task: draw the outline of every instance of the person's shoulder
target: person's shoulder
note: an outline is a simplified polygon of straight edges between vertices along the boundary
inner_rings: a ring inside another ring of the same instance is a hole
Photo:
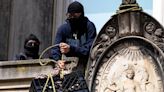
[[[87,25],[94,25],[94,23],[86,17],[85,18],[86,22],[87,20]]]
[[[69,25],[68,21],[66,21],[61,25],[60,25],[58,30],[66,30],[70,28],[70,23]]]
[[[87,19],[87,28],[94,28],[95,29],[96,28],[94,23],[91,21],[86,17]]]
[[[66,28],[70,26],[68,25],[70,25],[68,21],[66,20],[61,26],[60,24],[60,28]]]
[[[27,57],[24,53],[20,53],[15,56],[15,60],[26,60],[27,58]]]

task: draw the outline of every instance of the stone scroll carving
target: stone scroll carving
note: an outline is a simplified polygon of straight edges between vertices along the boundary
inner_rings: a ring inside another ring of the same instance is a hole
[[[144,19],[145,21],[143,25],[144,25],[143,28],[145,33],[144,36],[152,41],[158,46],[160,47],[158,48],[162,48],[160,49],[164,51],[164,30],[163,29],[158,22],[153,21],[155,20],[150,19],[150,17],[146,17],[145,15]]]
[[[136,0],[122,0],[122,4],[135,4],[136,2]]]
[[[95,45],[91,48],[93,48],[90,55],[90,60],[88,61],[92,61],[94,62],[90,62],[89,67],[88,76],[88,80],[90,80],[90,78],[94,76],[92,76],[94,70],[92,69],[94,68],[97,61],[101,55],[105,50],[109,44],[110,44],[118,38],[117,31],[118,33],[118,31],[117,27],[118,28],[116,21],[117,21],[116,18],[113,18],[109,23],[108,22],[106,27],[105,25],[102,32],[103,33],[98,36],[99,40],[98,38],[95,42]]]

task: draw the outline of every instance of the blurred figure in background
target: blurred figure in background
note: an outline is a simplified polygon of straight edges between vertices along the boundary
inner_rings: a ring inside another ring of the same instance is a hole
[[[31,34],[25,39],[24,46],[24,52],[17,55],[16,54],[15,60],[23,60],[34,59],[38,59],[39,57],[39,48],[40,42],[38,38],[33,34]]]

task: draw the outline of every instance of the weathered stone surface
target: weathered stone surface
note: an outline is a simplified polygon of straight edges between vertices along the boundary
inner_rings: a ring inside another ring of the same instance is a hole
[[[145,41],[143,41],[139,38],[132,38],[134,37],[125,39],[119,41],[109,48],[108,48],[102,57],[99,62],[98,70],[95,76],[93,83],[93,87],[92,91],[95,92],[95,91],[102,92],[111,92],[115,91],[128,92],[163,92],[163,73],[163,67],[161,70],[160,66],[164,64],[163,62],[162,62],[164,58],[161,58],[163,53],[158,52],[154,47],[154,50],[152,46]]]
[[[39,62],[39,60],[24,60],[20,61],[10,61],[0,62],[0,74],[1,72],[0,79],[0,92],[28,92],[29,86],[30,88],[31,80],[41,74],[47,74],[51,72],[53,68],[53,62],[51,65],[49,62],[49,64],[45,66],[41,66]],[[48,59],[42,59],[44,60],[40,60],[43,62],[51,61]]]
[[[21,52],[23,52],[24,41],[27,36],[32,33],[33,34],[35,34],[41,42],[40,49],[40,51],[51,45],[52,35],[52,29],[53,21],[52,23],[53,13],[53,0],[17,0],[13,0],[11,5],[12,7],[11,12],[12,10],[12,14],[10,20],[10,29],[9,46],[9,55],[8,53],[9,60],[12,60],[15,55]]]
[[[0,53],[0,60],[7,60],[8,52],[7,53],[8,49],[7,51],[8,47],[9,33],[10,27],[9,29],[10,23],[11,9],[11,1],[13,0],[0,0],[0,46],[1,44],[0,51],[2,52],[6,52],[4,53]]]

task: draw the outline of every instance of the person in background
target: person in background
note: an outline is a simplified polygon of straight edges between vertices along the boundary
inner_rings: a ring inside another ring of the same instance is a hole
[[[24,44],[24,52],[17,55],[16,54],[15,60],[23,60],[34,59],[38,59],[39,57],[39,48],[40,42],[38,38],[33,34],[31,34],[25,39]]]
[[[52,59],[56,60],[61,68],[64,68],[67,60],[64,60],[62,57],[63,55],[67,57],[77,57],[78,59],[78,63],[75,69],[73,70],[81,71],[84,73],[86,65],[88,60],[90,49],[94,40],[96,36],[96,29],[94,24],[85,16],[84,15],[84,9],[82,4],[76,1],[73,1],[68,7],[67,12],[66,14],[67,18],[64,24],[61,25],[58,30],[56,36],[54,45],[55,44],[59,44],[59,46],[58,47],[54,47],[51,52],[52,52]]]

